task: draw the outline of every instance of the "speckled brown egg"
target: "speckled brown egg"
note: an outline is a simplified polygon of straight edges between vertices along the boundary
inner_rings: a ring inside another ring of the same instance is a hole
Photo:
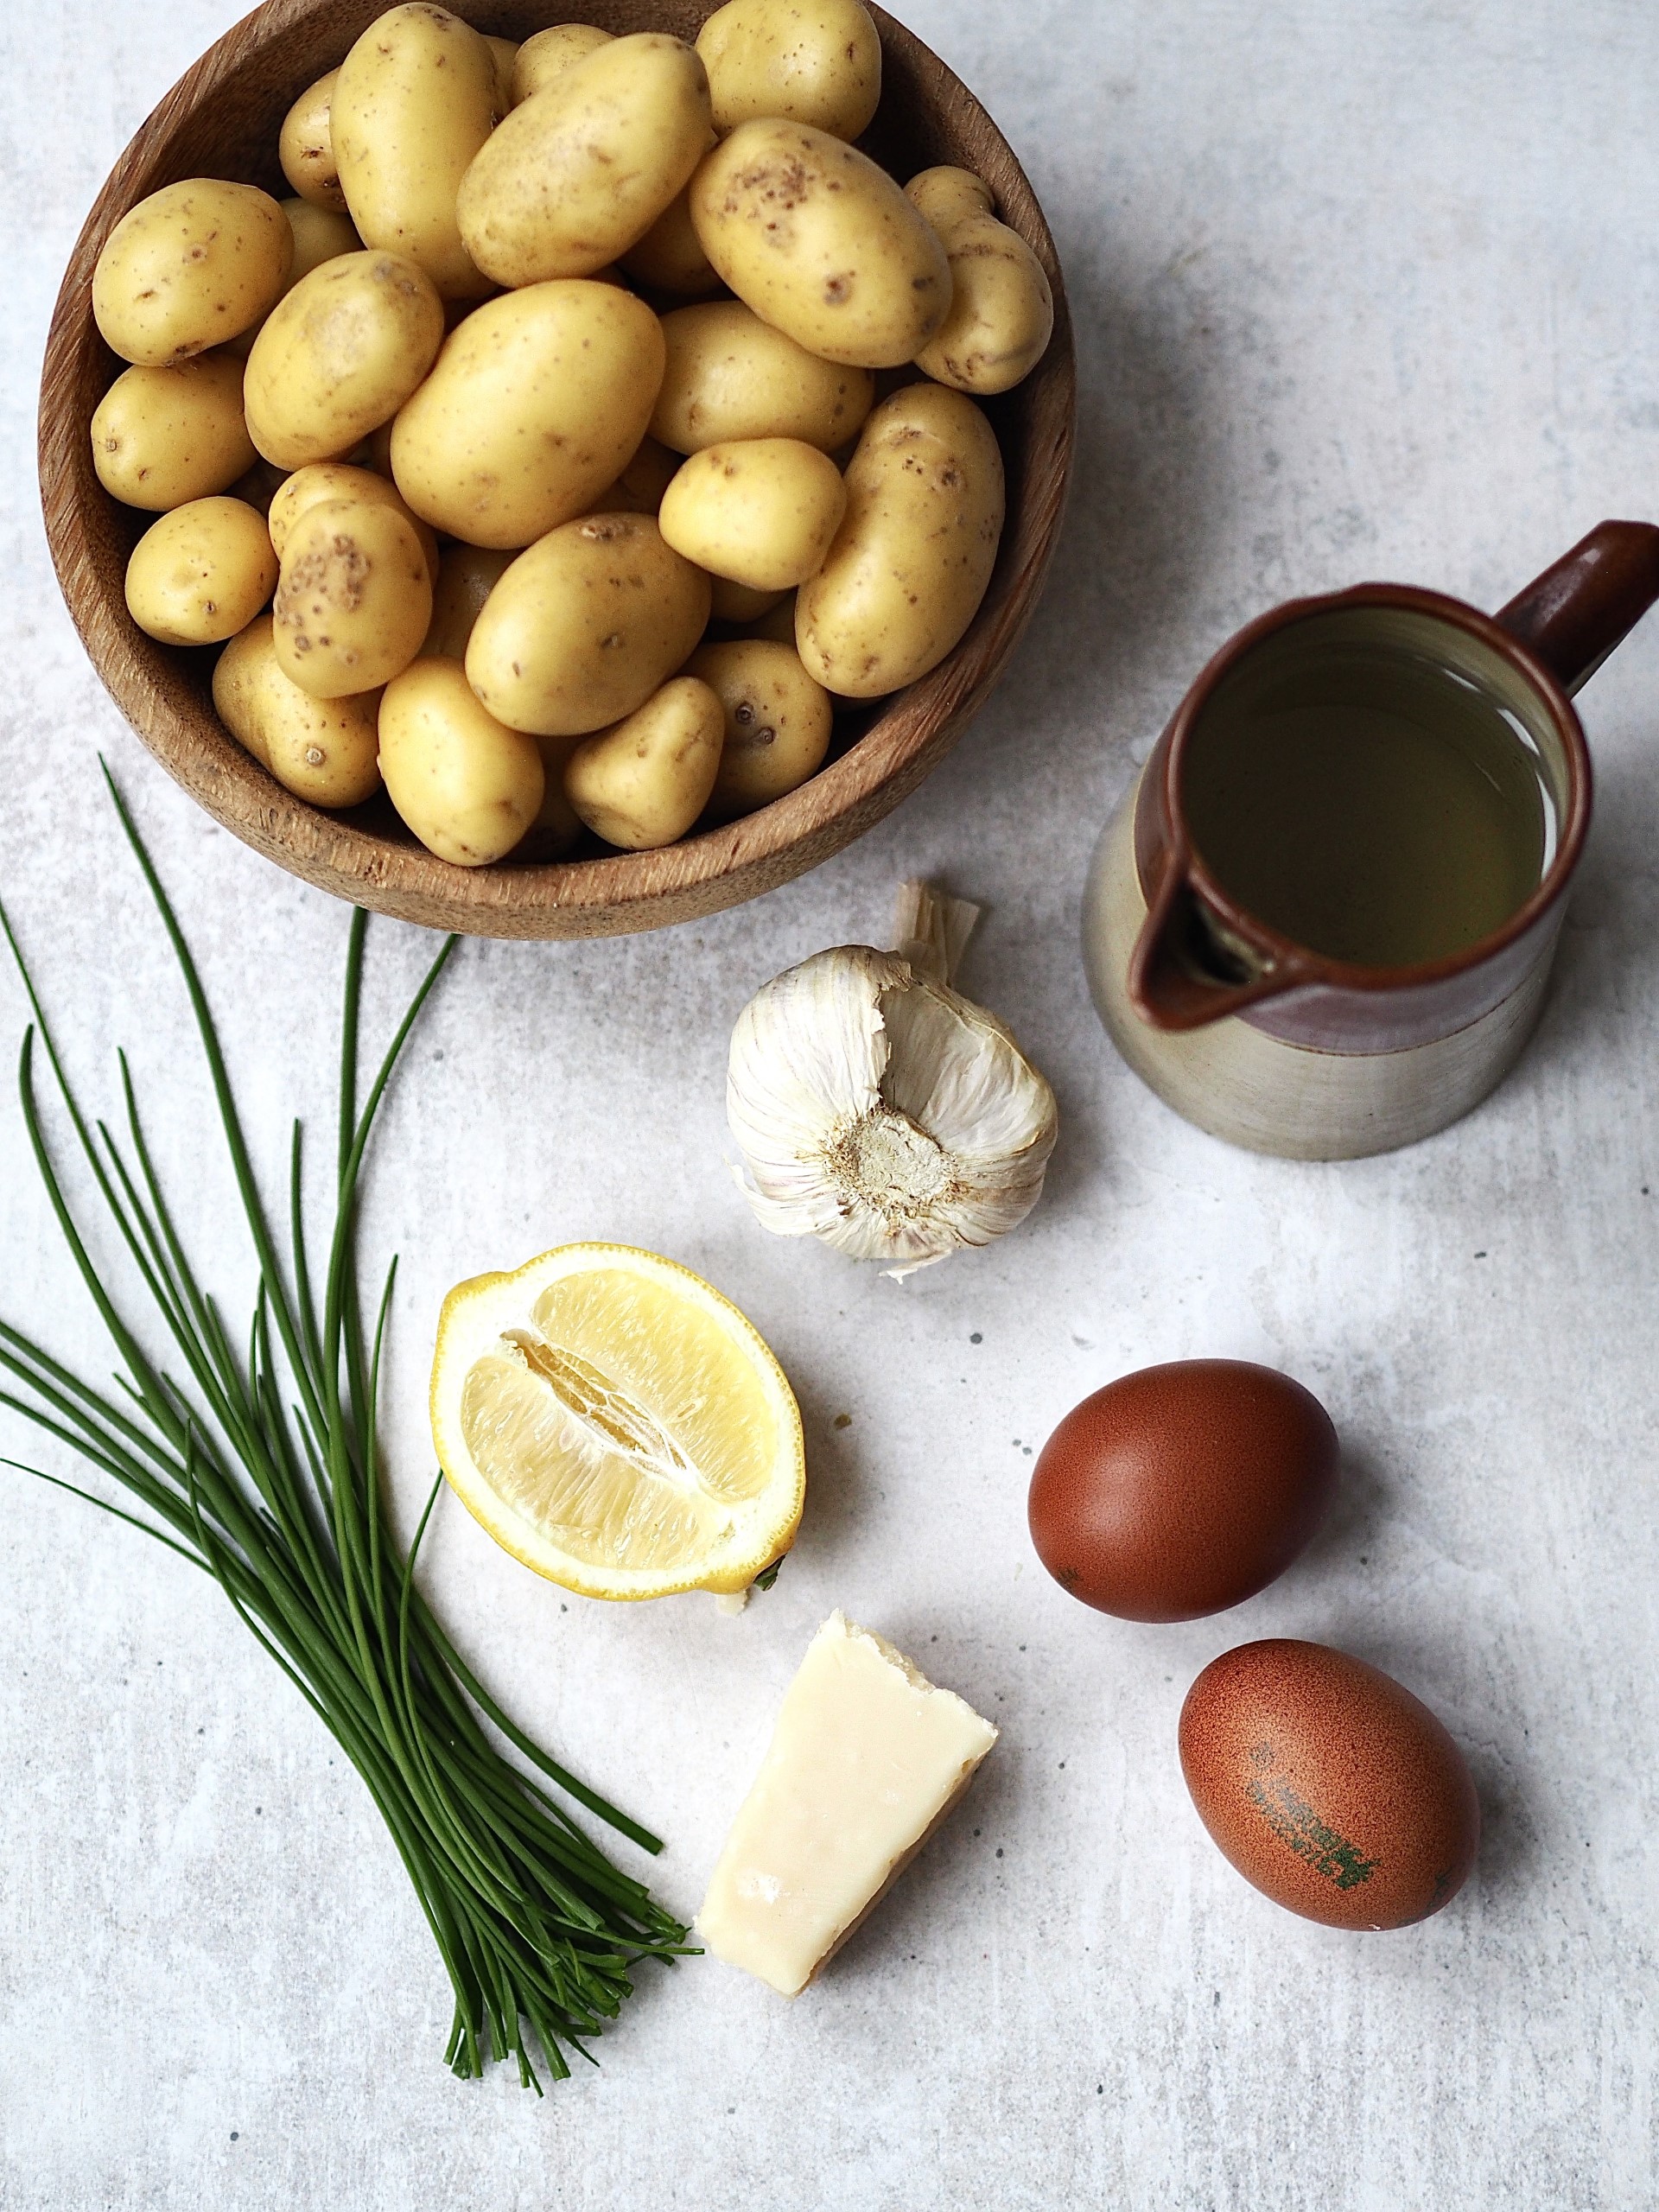
[[[1358,1930],[1404,1927],[1440,1910],[1460,1889],[1473,1865],[1480,1832],[1478,1800],[1461,1752],[1437,1716],[1395,1680],[1359,1659],[1314,1643],[1277,1638],[1243,1645],[1215,1659],[1192,1683],[1179,1719],[1181,1768],[1200,1818],[1223,1854],[1247,1880],[1287,1910],[1330,1926]]]
[[[1247,1362],[1206,1359],[1166,1363],[1124,1376],[1084,1400],[1060,1422],[1035,1463],[1027,1508],[1032,1540],[1047,1571],[1074,1596],[1099,1610],[1132,1620],[1166,1622],[1198,1618],[1238,1605],[1281,1574],[1313,1535],[1334,1495],[1339,1453],[1335,1430],[1321,1404],[1299,1383],[1274,1370]]]

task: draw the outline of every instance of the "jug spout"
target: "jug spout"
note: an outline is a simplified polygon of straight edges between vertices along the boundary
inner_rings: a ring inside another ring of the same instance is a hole
[[[1575,694],[1659,597],[1659,527],[1642,522],[1610,520],[1601,523],[1501,609],[1495,620],[1540,658],[1567,694]]]
[[[1227,927],[1189,879],[1185,855],[1178,849],[1172,851],[1131,956],[1127,980],[1129,997],[1137,1013],[1155,1028],[1177,1032],[1197,1028],[1287,991],[1306,979],[1296,962],[1269,956]]]

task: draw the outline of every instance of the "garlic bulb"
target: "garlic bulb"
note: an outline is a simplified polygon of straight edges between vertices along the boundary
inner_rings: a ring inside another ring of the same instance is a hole
[[[728,1122],[747,1173],[740,1179],[760,1223],[776,1235],[813,1235],[855,1257],[889,1260],[900,1277],[968,1245],[983,1245],[1020,1224],[1038,1200],[1058,1129],[1055,1097],[1002,1024],[950,987],[949,977],[979,910],[912,884],[903,893],[899,953],[849,945],[821,952],[772,980],[743,1009],[731,1040],[728,1087]]]

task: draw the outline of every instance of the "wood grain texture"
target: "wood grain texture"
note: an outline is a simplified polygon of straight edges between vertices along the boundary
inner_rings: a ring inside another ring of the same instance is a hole
[[[99,675],[149,750],[214,818],[283,868],[346,899],[418,924],[482,936],[537,939],[620,934],[708,915],[767,891],[823,861],[883,817],[920,783],[959,736],[999,677],[1034,607],[1058,535],[1071,459],[1076,385],[1071,327],[1053,239],[1015,156],[978,102],[933,53],[877,7],[885,71],[881,110],[862,143],[900,178],[945,161],[972,168],[992,186],[1001,214],[1039,254],[1055,295],[1055,333],[1043,363],[1016,391],[986,404],[1002,448],[1008,481],[1008,516],[991,586],[968,635],[938,669],[884,704],[855,741],[798,790],[754,814],[656,852],[461,870],[416,845],[383,798],[348,814],[327,815],[290,796],[225,733],[211,707],[212,652],[163,648],[137,630],[124,610],[125,561],[148,518],[118,505],[97,484],[89,449],[90,416],[121,365],[99,339],[90,312],[91,275],[105,238],[130,207],[168,182],[195,175],[223,175],[285,192],[275,160],[278,126],[295,97],[338,61],[381,8],[378,0],[267,0],[207,52],[149,115],[111,174],[80,233],[55,306],[42,370],[39,456],[46,531],[67,606]],[[583,16],[617,33],[658,28],[690,38],[712,9],[695,0],[596,0]],[[521,38],[557,16],[543,0],[450,0],[456,11],[487,31]]]

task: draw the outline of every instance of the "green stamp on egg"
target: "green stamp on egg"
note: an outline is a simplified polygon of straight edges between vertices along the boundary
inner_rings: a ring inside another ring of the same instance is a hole
[[[1379,1859],[1364,1858],[1357,1847],[1324,1822],[1307,1802],[1283,1778],[1249,1779],[1245,1795],[1276,1835],[1317,1872],[1333,1881],[1344,1891],[1365,1882],[1381,1864]]]

